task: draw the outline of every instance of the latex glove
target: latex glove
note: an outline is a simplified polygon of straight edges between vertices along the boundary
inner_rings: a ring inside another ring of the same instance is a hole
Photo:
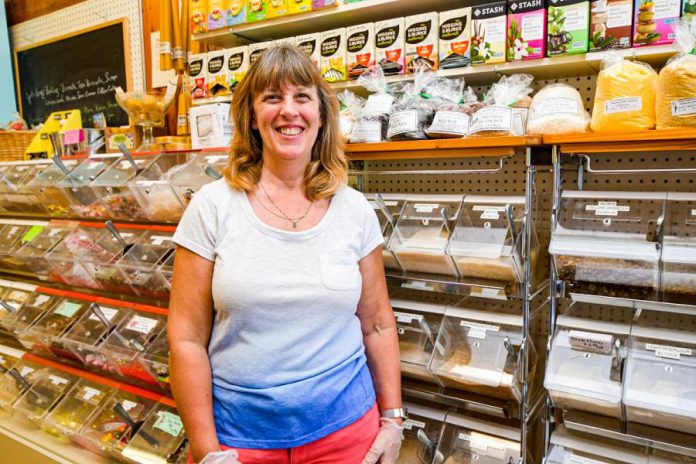
[[[238,454],[236,450],[225,450],[227,451],[209,452],[199,464],[242,464],[237,460]]]
[[[398,424],[395,420],[387,418],[380,418],[381,425],[378,434],[362,462],[362,464],[396,464],[398,457],[402,441],[404,438],[403,431],[403,427]]]

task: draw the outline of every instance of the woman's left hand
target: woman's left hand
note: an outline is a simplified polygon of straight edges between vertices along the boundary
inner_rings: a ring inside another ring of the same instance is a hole
[[[387,418],[380,418],[381,426],[377,435],[370,449],[363,460],[361,464],[396,464],[399,454],[401,443],[404,437],[403,433],[403,429],[395,420]]]

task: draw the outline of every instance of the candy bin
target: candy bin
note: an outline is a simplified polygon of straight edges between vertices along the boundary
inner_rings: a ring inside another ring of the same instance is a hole
[[[0,375],[4,375],[10,369],[19,361],[22,353],[20,352],[15,352],[11,349],[6,352],[0,348]]]
[[[8,417],[12,416],[14,412],[13,405],[29,388],[33,383],[37,374],[44,367],[39,364],[28,360],[20,359],[0,377],[0,417]]]
[[[48,311],[49,311],[62,299],[56,296],[32,293],[20,308],[8,322],[7,329],[11,336],[27,349],[31,349],[31,342],[25,340],[27,331]]]
[[[402,270],[393,252],[387,248],[387,244],[394,230],[395,223],[399,218],[404,205],[406,201],[406,194],[391,194],[367,193],[365,196],[376,212],[384,239],[382,253],[385,268],[389,269]]]
[[[403,422],[404,436],[397,464],[430,464],[434,462],[440,463],[444,462],[444,457],[436,450],[444,424],[446,413],[428,407],[405,403],[409,418]]]
[[[14,215],[25,215],[29,216],[44,215],[46,211],[40,200],[31,189],[27,187],[28,182],[32,180],[42,168],[42,165],[35,162],[26,162],[12,166],[0,174],[0,197],[1,205],[5,212]]]
[[[112,331],[131,315],[132,310],[126,308],[101,306],[93,302],[89,307],[89,311],[85,312],[82,316],[61,338],[59,342],[65,349],[70,351],[76,358],[86,366],[103,370],[108,370],[107,356],[100,351],[100,347]]]
[[[446,307],[441,305],[396,299],[391,299],[391,303],[397,323],[397,329],[399,341],[402,375],[409,377],[430,382],[436,382],[433,376],[427,369],[428,364],[434,347],[438,332]]]
[[[10,326],[17,313],[27,299],[31,296],[30,292],[20,289],[8,288],[7,290],[0,294],[0,335],[13,338],[9,329]]]
[[[49,262],[46,257],[51,250],[66,236],[74,229],[72,227],[52,226],[33,226],[22,238],[23,246],[17,250],[16,255],[19,260],[23,262],[28,272],[32,273],[40,279],[44,280],[48,279],[50,267]]]
[[[139,429],[154,407],[155,402],[124,391],[116,391],[87,421],[78,434],[72,435],[72,440],[91,452],[117,460],[122,462],[121,451],[129,442],[133,434],[133,428]]]
[[[97,245],[95,244],[97,237],[104,232],[100,229],[84,227],[71,231],[45,256],[49,264],[49,280],[55,282],[78,287],[85,287],[95,289],[101,288],[84,267],[81,261],[81,256]]]
[[[176,462],[185,448],[186,442],[183,424],[175,408],[159,403],[142,426],[129,442],[122,452],[123,456],[137,463],[166,464],[170,462]]]
[[[48,165],[42,165],[42,169],[38,172],[36,176],[28,182],[27,188],[32,190],[51,216],[68,216],[73,214],[73,207],[71,196],[67,194],[64,189],[57,186],[60,181],[74,169],[78,166],[79,160],[64,160],[61,162],[59,158],[55,156],[52,158],[55,162]]]
[[[42,430],[54,436],[67,441],[82,428],[97,411],[101,407],[107,403],[115,392],[113,388],[85,379],[80,379],[65,396],[45,418],[41,424]]]
[[[22,239],[31,230],[33,234],[35,230],[42,231],[41,226],[18,225],[14,224],[7,224],[0,227],[0,268],[9,271],[26,271],[27,269],[23,261],[16,256],[16,252],[24,245]]]
[[[161,315],[147,312],[134,311],[118,327],[114,329],[101,346],[99,352],[106,357],[108,370],[124,377],[138,380],[153,384],[158,384],[138,361],[139,357],[146,352],[153,342],[164,329],[166,325],[166,317]]]
[[[662,290],[671,302],[690,304],[696,296],[696,193],[668,193],[662,254],[661,258],[662,268]]]
[[[58,182],[57,186],[62,189],[72,202],[74,214],[81,217],[92,218],[103,218],[108,216],[108,212],[93,189],[88,185],[92,182],[111,166],[117,159],[112,155],[106,155],[102,156],[95,156],[85,160],[62,179]]]
[[[175,248],[172,238],[173,232],[157,231],[149,230],[142,237],[140,242],[133,245],[118,263],[119,267],[127,277],[128,282],[138,295],[142,297],[162,301],[167,301],[169,297],[169,289],[157,273],[158,266],[165,261]]]
[[[451,257],[446,252],[448,243],[454,223],[458,215],[463,197],[459,195],[409,195],[388,244],[388,248],[395,253],[397,259],[405,271],[420,273],[429,273],[453,276],[458,276],[458,272]]]
[[[167,337],[166,324],[164,329],[147,350],[139,356],[139,362],[150,375],[152,379],[158,382],[161,388],[166,389],[170,389],[169,378],[169,346]]]
[[[184,208],[169,182],[184,168],[191,155],[184,153],[163,153],[136,177],[131,184],[131,188],[135,193],[142,208],[150,221],[175,221],[181,218]]]
[[[51,368],[44,368],[35,374],[35,378],[31,385],[15,403],[14,408],[16,413],[32,422],[39,428],[48,412],[49,414],[57,404],[79,379],[79,378],[66,372]]]
[[[24,338],[27,345],[33,350],[39,350],[51,353],[55,340],[59,338],[89,309],[89,301],[66,298],[61,301],[49,311],[44,314],[37,322],[26,331]],[[58,354],[73,359],[75,358],[72,354],[61,350]],[[63,347],[57,345],[55,348]]]
[[[156,160],[157,156],[145,155],[133,157],[128,154],[114,163],[90,184],[96,195],[101,201],[106,210],[106,216],[119,219],[145,219],[145,213],[138,203],[136,197],[129,187],[129,182]]]
[[[179,198],[184,208],[186,207],[195,193],[204,185],[222,178],[229,157],[228,153],[220,151],[215,151],[197,155],[176,173],[171,179],[170,184]]]
[[[504,425],[454,413],[449,413],[445,420],[445,425],[438,448],[438,453],[445,458],[444,464],[463,464],[467,463],[488,464],[517,464],[520,460],[521,455],[520,436],[520,431],[516,428]]]
[[[165,285],[167,289],[171,290],[171,286],[173,273],[173,269],[176,251],[175,248],[170,255],[165,259],[163,263],[159,266],[158,273]]]

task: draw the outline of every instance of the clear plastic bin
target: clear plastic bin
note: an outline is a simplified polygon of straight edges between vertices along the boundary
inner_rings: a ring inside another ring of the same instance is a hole
[[[396,318],[399,341],[402,374],[409,377],[430,382],[436,381],[434,377],[427,369],[446,307],[441,305],[396,299],[392,299],[391,304]]]
[[[25,215],[32,216],[45,214],[46,211],[41,202],[32,189],[27,188],[27,183],[35,177],[42,168],[42,165],[35,162],[30,162],[11,165],[8,169],[0,173],[0,205],[6,213],[14,215]]]
[[[665,229],[662,254],[662,289],[664,293],[680,299],[684,303],[692,302],[696,294],[696,193],[668,193],[665,220]]]
[[[118,266],[125,275],[129,284],[140,297],[164,301],[169,299],[169,289],[157,272],[159,265],[165,261],[176,247],[172,240],[173,233],[161,231],[146,231],[139,241],[119,260]]]
[[[22,240],[31,229],[41,226],[35,226],[12,224],[7,224],[0,227],[0,268],[9,271],[28,271],[24,261],[17,256],[17,251],[25,244]]]
[[[522,354],[520,349],[522,341],[522,316],[469,309],[447,307],[430,362],[429,369],[443,385],[497,398],[520,401],[521,397],[521,376]],[[535,364],[535,352],[529,343],[530,354],[529,359],[530,372],[533,372]]]
[[[30,341],[25,340],[27,331],[45,314],[53,308],[61,299],[60,297],[36,293],[31,293],[30,295],[7,323],[6,327],[11,336],[28,349],[31,349],[32,345]]]
[[[121,236],[127,243],[125,249],[117,239],[109,232],[105,231],[96,239],[95,246],[81,256],[81,262],[87,271],[103,290],[109,292],[117,294],[131,294],[135,291],[130,285],[127,278],[118,265],[118,261],[122,258],[126,251],[131,249],[134,244],[139,242],[145,231],[134,229],[119,230]]]
[[[140,363],[149,374],[153,380],[157,382],[162,389],[170,389],[169,374],[169,346],[167,337],[166,324],[162,331],[145,353],[141,354],[139,358]]]
[[[72,231],[65,235],[62,241],[55,246],[50,252],[46,254],[46,259],[49,264],[49,280],[55,282],[73,286],[97,289],[101,288],[83,265],[80,258],[95,247],[96,239],[104,232],[100,229],[84,227]]]
[[[49,226],[33,226],[21,239],[23,245],[17,249],[16,254],[17,259],[22,262],[27,271],[44,280],[49,277],[50,264],[47,258],[48,253],[57,245],[73,230],[73,227]]]
[[[443,464],[517,464],[521,456],[521,447],[519,441],[521,432],[517,429],[507,426],[481,420],[476,418],[451,413],[446,416],[444,430],[437,450],[445,459]]]
[[[626,443],[605,440],[595,435],[591,438],[575,436],[567,433],[561,425],[558,430],[553,433],[550,440],[550,449],[546,459],[546,464],[567,464],[571,463],[586,464],[602,463],[609,464],[649,464],[647,450],[643,447]]]
[[[159,403],[142,426],[129,442],[122,452],[123,456],[135,462],[153,464],[165,464],[177,460],[185,448],[185,434],[183,424],[176,409]]]
[[[108,212],[93,189],[88,185],[96,179],[114,163],[117,157],[112,156],[97,156],[86,159],[78,166],[58,182],[57,186],[62,189],[66,196],[71,202],[73,207],[73,211],[77,216],[89,218],[103,218],[108,217]]]
[[[185,153],[163,153],[131,182],[131,187],[148,219],[152,221],[175,221],[181,218],[184,208],[179,197],[175,192],[170,181],[186,167],[186,163],[191,158]]]
[[[54,341],[60,337],[88,310],[90,303],[83,300],[65,298],[55,305],[51,310],[47,312],[32,326],[26,331],[25,338],[26,342],[31,345],[32,350],[46,350],[51,351],[54,346]],[[60,353],[68,357],[72,357],[69,353]]]
[[[74,211],[71,196],[66,193],[65,189],[57,186],[60,181],[66,177],[66,173],[52,162],[50,165],[42,165],[42,169],[38,172],[36,176],[28,182],[27,187],[32,190],[46,209],[49,215],[54,216],[67,216],[73,214]],[[62,160],[62,163],[69,173],[79,165],[80,160]]]
[[[400,216],[407,198],[406,194],[390,194],[366,193],[365,196],[374,209],[378,218],[384,239],[382,254],[385,268],[398,270],[402,269],[393,252],[386,247],[393,232],[397,221]]]
[[[106,211],[106,217],[121,219],[145,219],[146,216],[129,184],[138,174],[149,167],[158,157],[150,155],[134,156],[134,164],[124,157],[116,161],[94,180],[90,184],[96,196],[101,202]]]
[[[11,417],[14,413],[13,405],[30,387],[36,378],[38,373],[43,369],[43,366],[32,361],[20,359],[6,372],[0,375],[0,417]]]
[[[157,272],[160,277],[164,283],[167,289],[171,290],[171,286],[173,274],[173,270],[175,257],[176,253],[176,248],[171,253],[163,262],[159,267]]]
[[[19,310],[25,302],[31,296],[31,292],[19,289],[9,288],[0,294],[0,300],[4,303],[0,308],[0,334],[10,335],[9,326]],[[5,305],[9,306],[6,309]]]
[[[228,153],[221,151],[217,152],[205,152],[198,154],[170,179],[170,183],[184,208],[187,206],[193,196],[202,186],[214,181],[219,177],[216,176],[222,176],[229,157]]]
[[[409,195],[388,244],[388,248],[393,251],[404,270],[410,272],[440,274],[458,277],[458,272],[451,257],[446,252],[451,232],[459,213],[463,197],[459,195]]]
[[[513,283],[522,281],[524,276],[524,251],[522,247],[525,230],[525,198],[521,196],[508,197],[482,196],[466,196],[449,244],[448,251],[453,258],[460,274],[465,278],[489,279]],[[533,232],[532,259],[538,254],[538,243]]]
[[[560,279],[568,282],[571,292],[641,299],[654,299],[658,290],[660,249],[659,238],[666,194],[653,192],[613,192],[563,191],[557,225],[553,231],[549,249],[554,258],[556,269]]]
[[[405,403],[409,418],[403,422],[404,432],[404,439],[401,447],[397,464],[431,464],[435,462],[440,463],[444,462],[444,457],[436,450],[445,422],[445,412],[423,406]]]
[[[44,368],[35,373],[34,380],[31,385],[14,404],[15,413],[20,415],[32,422],[39,427],[47,414],[51,411],[78,380],[78,378],[66,372],[51,368]]]

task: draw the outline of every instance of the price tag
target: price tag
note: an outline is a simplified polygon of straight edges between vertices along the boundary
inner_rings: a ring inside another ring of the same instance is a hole
[[[158,418],[153,427],[162,431],[174,437],[179,436],[183,430],[183,425],[179,416],[175,414],[165,411],[159,411],[157,414]]]
[[[495,332],[499,332],[499,327],[491,325],[484,324],[468,321],[461,321],[459,326],[469,327],[467,335],[472,338],[479,339],[485,339],[488,331]]]
[[[439,204],[428,204],[418,203],[414,205],[414,209],[419,213],[432,213],[435,209],[439,207]]]
[[[48,380],[53,384],[58,386],[63,385],[68,383],[68,380],[64,378],[58,377],[54,375],[49,375]]]
[[[68,145],[73,144],[78,144],[84,141],[84,131],[80,129],[75,129],[69,130],[64,131],[64,144]]]
[[[502,206],[478,205],[475,205],[472,209],[474,211],[478,211],[482,212],[480,216],[481,219],[496,220],[500,219],[500,213],[504,213],[506,211],[506,207]]]
[[[415,427],[418,428],[424,429],[426,425],[424,422],[422,422],[410,419],[408,419],[404,421],[402,425],[404,429],[409,430],[410,430]]]
[[[158,324],[158,320],[144,317],[140,316],[134,316],[128,323],[126,326],[126,329],[141,333],[146,335],[150,333]]]
[[[433,287],[427,283],[423,281],[408,281],[402,283],[401,286],[403,288],[419,290],[428,291],[434,291]]]
[[[571,456],[568,462],[568,464],[608,464],[604,461],[601,461],[588,458],[580,456]]]
[[[398,311],[394,311],[395,317],[398,323],[411,324],[414,319],[419,321],[423,319],[422,315],[415,314],[411,314]]]
[[[51,300],[52,299],[50,296],[46,295],[37,295],[33,303],[33,306],[40,307]]]
[[[121,405],[126,412],[129,412],[137,406],[138,406],[138,404],[134,402],[127,400],[123,400],[123,401],[121,404]]]
[[[390,115],[388,130],[387,135],[390,138],[396,135],[408,132],[413,132],[418,130],[418,116],[417,111],[409,110],[407,111],[399,111],[395,112]]]
[[[594,352],[604,354],[609,354],[611,353],[614,341],[614,336],[607,334],[571,330],[569,333],[569,341],[572,348],[584,351]]]
[[[113,308],[104,307],[100,307],[101,312],[103,313],[107,320],[111,322],[113,317],[117,314],[120,310]],[[100,320],[95,314],[91,314],[89,318],[89,320],[94,320],[98,321]]]
[[[220,162],[227,159],[229,155],[213,155],[209,156],[205,156],[207,164],[212,164]]]
[[[655,352],[655,356],[663,358],[679,360],[682,355],[687,356],[692,356],[692,350],[687,348],[683,348],[664,345],[652,344],[646,344],[646,350]]]
[[[23,366],[19,372],[22,377],[25,377],[35,372],[35,369],[28,366]]]
[[[614,201],[601,201],[594,205],[586,205],[585,207],[586,211],[594,211],[595,216],[610,216],[617,217],[619,212],[630,212],[630,206],[624,205],[619,205]]]
[[[384,93],[379,93],[377,94],[373,94],[369,96],[363,110],[364,113],[379,113],[386,114],[390,113],[394,98],[392,95]]]
[[[684,99],[673,100],[671,103],[672,116],[684,116],[696,114],[696,98],[688,98]]]
[[[91,404],[95,404],[103,394],[103,392],[99,390],[89,387],[83,387],[81,390],[80,395],[78,395],[78,398]],[[96,401],[92,400],[96,397]]]
[[[75,303],[68,301],[63,301],[53,312],[53,313],[69,318],[73,317],[80,309],[82,306],[82,304]]]
[[[435,133],[454,134],[463,136],[467,134],[469,130],[470,116],[462,112],[444,111],[437,111],[431,125],[428,129],[428,133]]]
[[[172,236],[151,236],[150,238],[152,245],[153,245],[157,246],[162,245],[163,242],[172,240]]]

